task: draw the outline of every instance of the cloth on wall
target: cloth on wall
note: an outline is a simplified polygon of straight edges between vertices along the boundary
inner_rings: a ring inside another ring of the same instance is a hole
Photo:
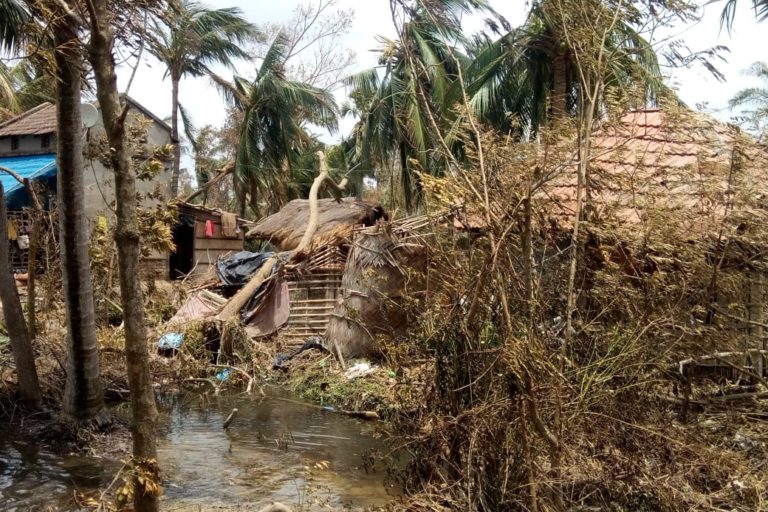
[[[221,218],[222,232],[222,236],[226,238],[238,238],[239,232],[237,224],[237,216],[232,213],[222,213]]]
[[[18,231],[16,225],[15,220],[11,219],[9,219],[7,225],[8,240],[14,241],[17,240],[18,235]]]
[[[213,238],[214,236],[214,225],[213,221],[209,220],[206,220],[205,225],[205,237],[209,238]]]

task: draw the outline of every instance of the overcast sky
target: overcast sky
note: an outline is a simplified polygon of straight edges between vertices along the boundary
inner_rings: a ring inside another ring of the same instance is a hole
[[[740,0],[733,34],[719,30],[719,16],[722,2],[706,6],[701,22],[694,25],[677,27],[670,35],[684,39],[693,51],[699,51],[717,45],[729,46],[730,52],[723,55],[728,61],[718,63],[718,68],[728,78],[727,82],[719,82],[699,65],[683,70],[665,70],[668,82],[678,90],[683,101],[692,106],[706,103],[709,109],[721,119],[728,120],[733,114],[727,108],[728,99],[739,89],[756,83],[755,79],[743,75],[742,71],[765,54],[762,46],[768,39],[760,35],[759,30],[768,31],[768,22],[757,24],[746,0]],[[355,71],[375,66],[377,57],[373,52],[378,46],[375,36],[394,37],[394,30],[390,17],[389,0],[338,0],[338,8],[355,10],[351,32],[345,37],[345,45],[356,53]],[[138,70],[129,94],[163,119],[170,115],[171,96],[170,82],[163,79],[164,68],[150,58],[145,58]],[[224,119],[224,103],[207,78],[186,79],[180,85],[180,101],[190,112],[197,127],[207,124],[220,125]],[[214,7],[239,7],[250,21],[258,25],[288,21],[300,0],[207,0],[207,5]],[[522,0],[492,0],[492,5],[514,25],[520,25],[526,11],[526,2]],[[481,21],[476,19],[465,20],[465,27],[471,32],[480,29]],[[119,70],[119,86],[124,90],[131,70]],[[241,65],[237,73],[247,76],[253,76],[253,70]],[[342,130],[349,129],[353,121],[348,120],[342,124]],[[338,91],[338,96],[343,97],[344,91]]]

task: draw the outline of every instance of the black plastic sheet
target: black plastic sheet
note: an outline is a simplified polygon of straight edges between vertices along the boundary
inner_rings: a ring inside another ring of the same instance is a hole
[[[216,271],[219,278],[225,286],[240,287],[246,284],[250,278],[274,253],[270,252],[257,253],[246,251],[241,251],[225,259],[219,259],[216,264]]]

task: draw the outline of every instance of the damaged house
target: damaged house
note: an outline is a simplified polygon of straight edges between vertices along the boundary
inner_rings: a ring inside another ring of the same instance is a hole
[[[287,256],[295,252],[305,234],[310,218],[309,200],[293,200],[278,212],[265,218],[245,233],[244,238],[265,248],[262,253],[243,251],[228,255],[220,255],[215,265],[217,277],[216,283],[193,294],[170,321],[168,325],[181,325],[196,320],[206,320],[215,317],[219,320],[227,297],[244,288],[248,282],[269,266],[262,283],[237,314],[252,339],[276,334],[281,347],[287,349],[302,345],[307,339],[324,335],[338,301],[342,296],[342,277],[345,271],[352,239],[358,230],[374,225],[386,216],[379,205],[349,198],[338,201],[331,199],[318,200],[318,227],[307,255],[299,261],[289,261]],[[181,338],[175,338],[174,345],[167,345],[161,340],[160,348],[178,348]],[[186,211],[187,206],[181,205],[181,211]],[[242,246],[243,241],[241,237],[237,242]]]
[[[763,146],[735,126],[720,122],[706,115],[684,109],[643,109],[632,111],[598,128],[593,134],[588,207],[585,211],[583,227],[587,233],[586,250],[590,274],[608,265],[618,265],[629,279],[638,283],[671,273],[693,274],[698,269],[704,279],[711,279],[708,297],[687,297],[680,313],[688,316],[687,325],[707,329],[717,323],[722,326],[721,338],[708,340],[721,349],[736,354],[734,360],[688,361],[690,367],[720,367],[718,371],[733,372],[733,365],[739,365],[760,376],[766,373],[766,294],[765,223],[768,219],[766,184],[768,180],[768,153]],[[576,208],[576,166],[574,162],[547,185],[538,198],[548,212],[551,232],[570,233]],[[682,268],[682,260],[662,237],[674,234],[680,241],[693,249],[696,268]],[[603,236],[598,225],[609,222],[610,236]]]
[[[256,326],[254,334],[267,334],[282,326],[280,334],[288,344],[303,343],[308,337],[324,335],[335,305],[341,293],[342,278],[350,249],[350,242],[356,229],[373,225],[385,216],[383,209],[378,205],[357,200],[353,198],[345,198],[340,202],[330,199],[318,200],[319,223],[308,258],[299,265],[285,266],[280,272],[270,294],[260,307],[246,314],[246,321]],[[291,251],[297,248],[306,230],[310,214],[308,200],[293,200],[278,212],[262,220],[246,234],[246,238],[268,243],[279,251]]]
[[[168,256],[169,273],[170,279],[177,279],[189,276],[204,275],[210,273],[220,258],[243,250],[244,242],[244,230],[247,222],[234,214],[193,204],[181,202],[177,203],[178,221],[172,229],[173,243],[177,250]]]

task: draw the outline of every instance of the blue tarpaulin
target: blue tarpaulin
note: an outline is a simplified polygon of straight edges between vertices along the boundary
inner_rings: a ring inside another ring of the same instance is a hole
[[[44,154],[42,155],[16,156],[10,157],[0,157],[0,166],[5,167],[13,171],[22,178],[28,178],[32,180],[44,178],[49,178],[55,176],[57,170],[55,154]],[[11,208],[12,203],[20,199],[16,197],[24,192],[23,185],[7,173],[0,171],[0,178],[6,197],[6,201]]]

